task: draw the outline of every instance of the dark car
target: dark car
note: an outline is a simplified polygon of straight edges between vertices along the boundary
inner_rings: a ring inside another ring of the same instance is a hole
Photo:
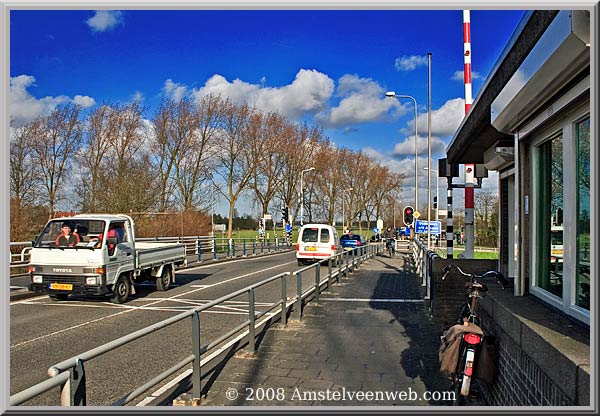
[[[366,240],[359,234],[354,234],[351,233],[347,234],[343,234],[340,238],[340,242],[344,250],[351,250],[357,247],[359,247],[367,244]]]

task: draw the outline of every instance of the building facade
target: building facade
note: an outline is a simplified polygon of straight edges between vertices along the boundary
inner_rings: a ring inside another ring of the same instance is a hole
[[[495,297],[484,303],[490,325],[501,335],[504,384],[497,386],[497,396],[511,397],[510,390],[542,392],[527,400],[527,404],[589,404],[589,383],[590,363],[589,332],[597,266],[594,262],[593,249],[597,244],[595,199],[597,129],[594,98],[598,88],[593,77],[597,49],[595,27],[597,8],[575,10],[540,10],[526,13],[447,149],[447,161],[452,164],[477,163],[499,173],[500,228],[498,269],[515,282],[511,299]],[[539,376],[513,375],[510,367],[515,365]],[[562,366],[568,375],[562,376],[551,367]],[[545,356],[537,354],[536,349],[546,350]],[[553,386],[551,390],[542,388],[543,383]]]

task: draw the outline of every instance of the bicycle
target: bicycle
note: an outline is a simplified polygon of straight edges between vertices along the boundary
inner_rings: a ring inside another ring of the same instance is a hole
[[[477,368],[477,361],[480,355],[480,351],[487,335],[481,327],[480,319],[477,313],[477,302],[489,288],[478,280],[490,277],[494,277],[498,285],[503,289],[508,286],[508,282],[501,273],[491,270],[479,275],[472,273],[466,273],[458,266],[450,264],[442,269],[442,279],[444,281],[453,267],[463,276],[469,277],[469,281],[465,283],[466,299],[460,311],[456,324],[443,333],[440,351],[441,357],[445,350],[450,358],[457,357],[451,375],[454,398],[453,405],[463,405],[465,397],[469,396],[471,388],[471,382]]]
[[[386,238],[386,248],[388,252],[390,258],[394,258],[395,252],[395,244],[396,240],[392,238],[388,238],[387,240]]]

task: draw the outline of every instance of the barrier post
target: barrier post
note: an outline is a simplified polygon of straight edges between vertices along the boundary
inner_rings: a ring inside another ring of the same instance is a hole
[[[318,304],[319,301],[320,283],[320,269],[321,267],[320,262],[316,262],[315,279],[315,300]]]
[[[296,315],[298,319],[302,319],[302,281],[301,272],[297,273],[297,296]]]
[[[255,353],[255,295],[254,288],[249,290],[249,336],[248,334],[249,339],[249,343],[248,348],[250,352]]]
[[[194,358],[192,365],[192,394],[194,398],[200,398],[201,392],[201,367],[200,363],[201,359],[200,332],[200,320],[199,311],[195,310],[192,316],[192,346]]]
[[[287,275],[283,275],[281,278],[281,297],[282,301],[281,310],[281,321],[283,325],[287,325],[287,279],[286,281]]]

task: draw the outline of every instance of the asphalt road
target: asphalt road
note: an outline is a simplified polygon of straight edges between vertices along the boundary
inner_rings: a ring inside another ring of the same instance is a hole
[[[10,389],[11,395],[46,379],[48,368],[66,359],[173,316],[185,310],[199,306],[277,274],[299,270],[293,251],[269,256],[242,259],[178,271],[175,284],[166,292],[155,291],[154,284],[136,285],[136,293],[126,304],[116,305],[103,300],[71,297],[67,302],[55,302],[44,296],[12,302],[10,306]],[[87,392],[87,405],[109,406],[115,401],[192,353],[191,334],[191,319],[186,319],[85,363]],[[201,313],[201,344],[205,345],[248,319],[248,297],[244,295]],[[281,288],[278,281],[256,290],[257,311],[265,310],[271,303],[280,299]],[[59,390],[55,389],[29,401],[25,405],[59,405]],[[296,294],[296,280],[291,275],[287,280],[287,293],[290,298]],[[315,274],[307,271],[303,277],[304,290],[314,284]]]

